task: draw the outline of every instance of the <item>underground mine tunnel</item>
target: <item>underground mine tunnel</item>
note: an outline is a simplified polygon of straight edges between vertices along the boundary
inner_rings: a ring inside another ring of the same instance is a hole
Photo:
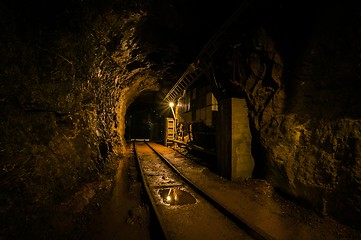
[[[360,229],[361,197],[361,64],[361,10],[359,2],[353,2],[262,0],[212,2],[164,0],[151,1],[101,0],[43,1],[4,0],[0,4],[0,67],[0,184],[1,188],[0,203],[1,220],[0,239],[82,239],[92,226],[93,219],[103,211],[119,186],[129,186],[118,190],[120,205],[114,205],[132,221],[118,222],[118,234],[149,232],[145,204],[139,195],[142,190],[131,183],[140,183],[135,166],[130,159],[130,140],[146,139],[171,147],[166,137],[167,119],[174,120],[177,113],[176,131],[170,142],[183,141],[195,148],[205,149],[216,158],[215,170],[219,176],[238,184],[260,180],[266,182],[276,194],[325,218],[329,218],[347,228]],[[242,170],[232,169],[233,163],[240,163]],[[117,217],[105,217],[106,224]],[[172,108],[167,104],[172,100],[177,104]],[[244,173],[242,160],[247,166]]]

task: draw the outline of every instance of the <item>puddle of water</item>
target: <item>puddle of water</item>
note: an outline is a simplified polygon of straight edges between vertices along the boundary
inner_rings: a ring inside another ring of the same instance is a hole
[[[178,188],[166,188],[168,189],[163,189],[159,190],[159,194],[162,199],[164,204],[171,205],[183,205],[192,204],[196,203],[196,199],[189,193],[186,191],[182,190]]]

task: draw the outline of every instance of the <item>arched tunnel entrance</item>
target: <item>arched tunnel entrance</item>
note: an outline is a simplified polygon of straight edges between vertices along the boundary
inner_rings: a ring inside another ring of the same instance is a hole
[[[125,133],[124,137],[126,141],[137,140],[145,140],[149,141],[160,142],[164,140],[164,119],[167,117],[171,117],[172,113],[171,113],[169,108],[162,108],[160,104],[162,100],[160,92],[149,91],[141,94],[128,108],[126,112],[125,121]]]

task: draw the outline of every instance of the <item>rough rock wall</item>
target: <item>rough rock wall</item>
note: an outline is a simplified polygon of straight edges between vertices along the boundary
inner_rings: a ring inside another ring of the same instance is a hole
[[[287,8],[287,15],[283,12],[272,12],[267,22],[260,22],[258,30],[249,31],[239,47],[239,66],[240,79],[232,79],[239,81],[248,103],[254,141],[257,170],[269,179],[276,189],[324,214],[329,214],[346,223],[360,227],[361,205],[361,101],[360,97],[361,87],[360,79],[361,27],[361,8],[355,5],[335,4],[327,3],[312,14],[310,6]],[[297,16],[295,9],[303,14]],[[277,13],[280,17],[277,23]]]
[[[0,67],[0,120],[0,168],[1,236],[19,237],[50,234],[49,230],[66,234],[77,226],[72,217],[84,209],[97,191],[111,188],[111,180],[124,149],[124,118],[127,106],[143,91],[158,91],[158,79],[166,68],[152,69],[154,65],[149,55],[157,53],[149,46],[140,47],[138,43],[144,37],[137,31],[146,17],[141,5],[126,3],[122,1],[79,1],[52,3],[39,1],[31,2],[15,2],[0,3]]]

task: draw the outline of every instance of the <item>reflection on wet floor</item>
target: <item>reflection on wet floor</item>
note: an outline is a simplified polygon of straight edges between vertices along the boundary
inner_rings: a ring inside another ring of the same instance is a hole
[[[192,204],[196,203],[196,200],[191,194],[184,190],[182,190],[178,188],[165,188],[167,189],[163,189],[159,190],[159,194],[162,199],[164,204],[171,205],[183,205]]]

